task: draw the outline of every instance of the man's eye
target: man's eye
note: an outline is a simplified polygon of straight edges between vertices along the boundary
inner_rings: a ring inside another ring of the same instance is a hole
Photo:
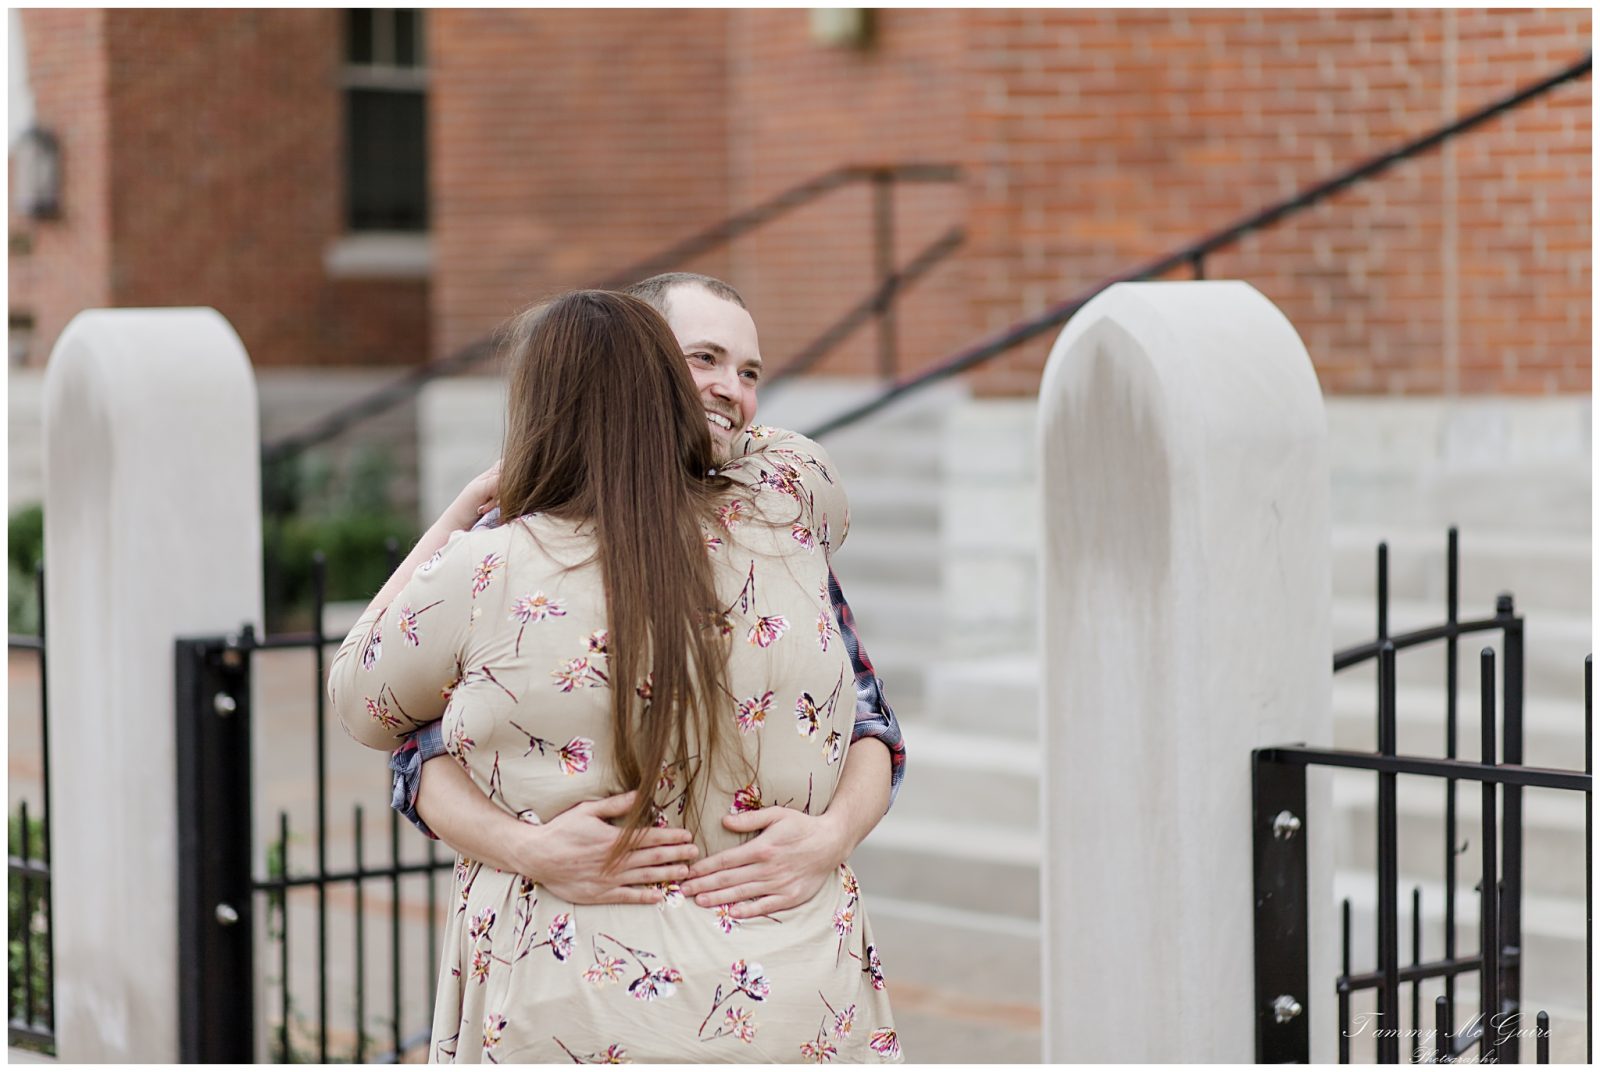
[[[759,382],[760,376],[756,370],[744,370],[741,375],[746,378],[748,382],[755,383]]]
[[[689,355],[691,359],[698,360],[702,360],[708,363],[713,363],[714,359],[712,355],[702,352],[697,352]]]

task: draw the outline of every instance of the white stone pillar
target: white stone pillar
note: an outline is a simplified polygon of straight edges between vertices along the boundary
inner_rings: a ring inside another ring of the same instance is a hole
[[[1248,1062],[1254,1060],[1251,749],[1268,743],[1331,743],[1330,519],[1326,421],[1314,369],[1293,327],[1267,299],[1242,281],[1116,284],[1071,319],[1053,348],[1040,391],[1043,503],[1041,643],[1044,786],[1044,1037],[1046,1061]],[[1310,970],[1313,1060],[1333,1059],[1332,908],[1313,893]],[[1326,779],[1313,778],[1309,787],[1310,889],[1332,895]]]
[[[48,361],[44,394],[46,595],[50,716],[52,873],[57,1048],[67,1062],[178,1061],[174,637],[232,632],[248,621],[260,628],[262,609],[258,412],[253,374],[242,343],[224,318],[212,309],[90,310],[72,319]]]

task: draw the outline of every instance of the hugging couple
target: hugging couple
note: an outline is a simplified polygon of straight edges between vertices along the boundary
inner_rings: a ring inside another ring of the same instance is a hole
[[[429,1059],[436,1062],[757,1062],[902,1060],[882,970],[849,855],[888,809],[906,753],[828,560],[849,529],[845,489],[822,447],[796,434],[752,424],[762,367],[754,322],[735,289],[711,277],[671,272],[618,292],[574,291],[519,315],[508,336],[509,401],[502,461],[471,482],[428,530],[354,626],[331,665],[328,693],[346,730],[365,746],[392,751],[396,809],[458,851],[441,958]]]

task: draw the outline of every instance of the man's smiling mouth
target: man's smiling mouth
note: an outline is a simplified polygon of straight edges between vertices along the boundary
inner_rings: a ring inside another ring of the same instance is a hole
[[[728,431],[732,431],[734,426],[732,421],[724,415],[707,410],[706,415],[708,422],[714,426]]]

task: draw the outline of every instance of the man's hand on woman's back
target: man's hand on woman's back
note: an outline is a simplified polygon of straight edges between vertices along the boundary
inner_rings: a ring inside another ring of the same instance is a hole
[[[542,826],[533,827],[525,863],[517,870],[574,905],[624,903],[653,904],[662,901],[663,891],[652,884],[686,880],[690,864],[699,853],[688,830],[673,827],[653,828],[643,831],[639,843],[612,868],[605,868],[606,860],[623,831],[606,820],[625,816],[634,802],[634,791],[596,801],[577,804]]]
[[[690,833],[682,828],[652,828],[644,832],[638,845],[609,870],[605,861],[623,830],[607,821],[626,815],[633,802],[632,793],[581,803],[539,825],[521,821],[492,803],[454,760],[440,754],[422,765],[425,773],[415,807],[420,818],[460,854],[501,870],[525,875],[575,904],[626,903],[656,904],[663,898],[662,890],[649,884],[684,879],[689,865],[700,853]]]

